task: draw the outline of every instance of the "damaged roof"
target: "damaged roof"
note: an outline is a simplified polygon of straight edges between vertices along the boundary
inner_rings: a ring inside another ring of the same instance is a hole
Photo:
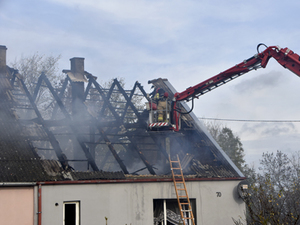
[[[29,140],[25,136],[26,132],[25,127],[21,126],[13,108],[14,100],[11,91],[11,86],[9,80],[8,74],[5,67],[5,70],[0,71],[0,95],[1,99],[0,104],[0,169],[0,181],[5,182],[17,182],[46,180],[50,179],[43,169],[39,157],[32,147]]]
[[[190,143],[192,148],[195,155],[192,160],[192,165],[190,169],[195,171],[198,175],[202,176],[221,177],[229,177],[234,175],[238,177],[245,177],[241,172],[213,138],[204,125],[196,116],[193,112],[191,112],[187,114],[182,114],[182,126],[181,131],[183,138],[186,142]],[[169,96],[174,96],[177,91],[167,79],[158,78],[148,82],[155,86],[163,89],[168,92]],[[189,106],[184,102],[180,102],[179,105],[181,105],[183,112],[189,112],[190,110]]]
[[[63,169],[62,165],[56,160],[44,160],[40,158],[31,142],[30,137],[32,133],[28,130],[26,126],[21,123],[14,109],[15,103],[14,98],[11,92],[12,88],[10,82],[10,69],[8,66],[4,71],[0,71],[0,151],[0,182],[27,182],[50,181],[66,180],[105,179],[119,179],[124,178],[124,174],[121,172],[105,172],[101,171],[91,172],[78,172],[71,169],[72,168]]]
[[[78,81],[72,81],[68,75],[60,88],[56,90],[47,78],[46,74],[42,73],[37,82],[34,93],[30,94],[22,78],[16,70],[6,66],[1,70],[0,83],[1,112],[0,125],[0,181],[5,182],[40,181],[80,180],[107,179],[123,179],[129,176],[167,176],[171,174],[169,161],[169,156],[179,156],[184,174],[200,178],[242,178],[243,174],[239,170],[224,152],[193,113],[183,115],[181,132],[166,131],[152,131],[148,129],[148,111],[140,104],[150,100],[141,83],[136,82],[131,90],[124,90],[122,83],[116,79],[105,89],[96,81],[96,77],[86,71],[82,72],[89,83],[85,86]],[[45,112],[36,106],[35,98],[41,87],[48,90],[51,103]],[[72,112],[68,90],[79,87],[81,94],[80,98],[83,102],[76,114]],[[176,91],[167,79],[160,78],[150,81],[150,83],[167,91],[170,97],[175,95]],[[181,102],[181,107],[188,113],[189,109],[186,104]],[[82,58],[80,63],[84,63]]]

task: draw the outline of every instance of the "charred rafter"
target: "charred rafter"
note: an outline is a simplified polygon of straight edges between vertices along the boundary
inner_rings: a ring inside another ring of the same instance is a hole
[[[70,81],[69,78],[66,78],[59,96],[57,94],[49,81],[45,75],[46,74],[42,74],[39,78],[35,93],[38,93],[38,89],[39,89],[43,81],[44,81],[56,101],[57,105],[63,113],[66,119],[66,122],[64,119],[63,123],[57,123],[56,121],[52,121],[52,125],[55,124],[59,126],[63,125],[67,125],[71,127],[78,142],[85,154],[89,163],[93,169],[93,170],[97,171],[99,170],[91,153],[95,151],[92,149],[90,149],[85,146],[85,142],[80,134],[79,130],[72,125],[72,121],[71,117],[65,108],[61,100],[61,98],[63,95],[64,91],[66,88],[68,81]],[[90,115],[91,119],[92,117],[93,124],[97,124],[97,128],[101,136],[110,150],[116,160],[119,164],[124,173],[127,174],[129,173],[126,167],[118,155],[116,151],[110,141],[105,132],[101,127],[97,120]],[[53,109],[57,111],[57,107]],[[86,107],[83,104],[82,107]],[[49,121],[45,122],[49,124]],[[87,109],[84,110],[87,112]],[[67,161],[71,161],[73,160],[69,160]]]
[[[132,103],[127,95],[119,83],[116,83],[120,91],[123,95],[127,101],[130,107],[131,107],[138,119],[138,123],[145,127],[145,129],[147,129],[147,125],[143,120],[143,119],[141,115],[136,108],[133,103]],[[149,133],[149,135],[154,141],[157,145],[160,150],[161,148],[161,150],[163,154],[167,159],[169,158],[167,152],[165,148],[158,140],[155,134],[151,133]],[[141,86],[139,85],[137,85],[140,89],[142,92],[142,93],[146,95],[145,97],[147,96],[145,92]]]
[[[120,83],[115,80],[114,81],[106,96],[104,92],[98,83],[92,78],[90,78],[90,82],[92,80],[96,88],[104,101],[104,104],[101,110],[100,114],[103,114],[105,109],[108,108],[116,120],[119,124],[123,124],[122,118],[120,118],[120,117],[115,111],[109,100],[110,97],[113,92],[114,86]],[[139,151],[137,147],[132,140],[132,138],[128,137],[130,142],[131,147],[136,151],[148,169],[151,174],[155,174],[154,169],[153,171],[152,167],[144,156],[141,151]],[[124,115],[126,112],[125,110]]]
[[[64,81],[59,94],[58,95],[58,96],[61,100],[62,98],[63,97],[68,84],[70,81],[70,80],[67,76]],[[54,119],[56,115],[58,108],[59,108],[58,104],[55,104],[55,106],[53,110],[51,119]]]
[[[101,112],[103,113],[106,106],[109,109],[116,121],[120,123],[121,124],[123,124],[123,122],[120,116],[115,112],[114,108],[109,100],[109,99],[105,94],[103,90],[101,89],[100,85],[96,82],[94,78],[90,78],[101,96],[104,102],[104,104]],[[156,174],[153,168],[148,161],[141,151],[140,151],[132,138],[133,137],[128,136],[129,142],[130,140],[130,145],[132,148],[132,149],[136,151],[143,162],[146,166],[149,172],[154,175],[155,174]],[[136,109],[132,103],[122,87],[121,86],[119,82],[115,79],[112,85],[108,94],[108,96],[110,96],[112,92],[115,85],[118,87],[120,92],[127,97],[126,99],[129,105],[129,106],[134,107],[133,111],[135,111],[138,113]]]
[[[73,125],[71,117],[65,108],[61,100],[55,91],[48,79],[43,72],[39,78],[40,79],[42,79],[45,83],[51,93],[56,101],[60,109],[64,115],[66,119],[69,123],[68,123],[70,128],[71,128],[74,133],[74,135],[83,151],[89,163],[94,171],[98,171],[99,170],[96,164],[94,159],[91,154],[89,150],[86,146],[83,139],[79,134],[79,132],[77,128]]]
[[[29,92],[23,80],[23,79],[18,78],[18,81],[21,85],[21,87],[24,91],[34,110],[37,117],[37,121],[43,126],[44,130],[45,131],[54,150],[58,159],[63,167],[64,169],[67,165],[67,159],[60,146],[58,142],[53,134],[45,125],[44,120],[37,107],[33,98]]]

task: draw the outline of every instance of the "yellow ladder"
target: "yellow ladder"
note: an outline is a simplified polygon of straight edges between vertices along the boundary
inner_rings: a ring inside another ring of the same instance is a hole
[[[177,161],[171,161],[171,157],[169,155],[169,160],[172,173],[173,180],[177,198],[178,204],[180,211],[181,216],[184,225],[195,225],[194,216],[192,210],[186,187],[185,181],[182,170],[180,162],[178,155],[177,156]],[[187,222],[190,221],[192,222]]]

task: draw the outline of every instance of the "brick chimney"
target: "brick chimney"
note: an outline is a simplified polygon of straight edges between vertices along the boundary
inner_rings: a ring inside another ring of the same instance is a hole
[[[73,116],[79,116],[80,114],[82,105],[84,101],[84,83],[86,80],[84,76],[84,58],[75,57],[70,59],[71,63],[71,72],[72,73],[68,74],[71,80],[72,90],[72,110]]]
[[[63,72],[67,74],[70,79],[71,83],[72,103],[72,109],[73,125],[77,126],[76,125],[78,121],[78,123],[83,122],[86,117],[87,116],[83,107],[84,107],[84,82],[88,82],[87,81],[84,74],[84,58],[75,57],[70,59],[71,66],[70,70],[63,70]],[[73,158],[76,159],[81,159],[82,157],[82,151],[79,145],[75,144],[72,142],[73,149],[72,150]],[[77,170],[81,171],[85,171],[87,169],[87,165],[86,162],[74,162],[72,166]]]
[[[6,46],[0,45],[0,71],[1,73],[6,71],[6,52],[7,50]]]

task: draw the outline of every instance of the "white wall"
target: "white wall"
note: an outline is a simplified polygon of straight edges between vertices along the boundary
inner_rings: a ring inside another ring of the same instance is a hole
[[[174,187],[172,182],[149,182],[145,183],[121,183],[99,184],[53,185],[42,185],[42,225],[63,224],[63,201],[80,201],[81,224],[98,225],[106,225],[104,217],[108,217],[107,225],[153,225],[153,199],[176,199]],[[186,181],[189,197],[196,199],[197,221],[197,225],[211,225],[215,224],[232,225],[233,221],[232,218],[238,219],[240,217],[244,218],[245,205],[237,195],[236,187],[240,181]],[[217,192],[221,192],[221,197],[217,197]],[[54,205],[58,202],[58,206]]]

